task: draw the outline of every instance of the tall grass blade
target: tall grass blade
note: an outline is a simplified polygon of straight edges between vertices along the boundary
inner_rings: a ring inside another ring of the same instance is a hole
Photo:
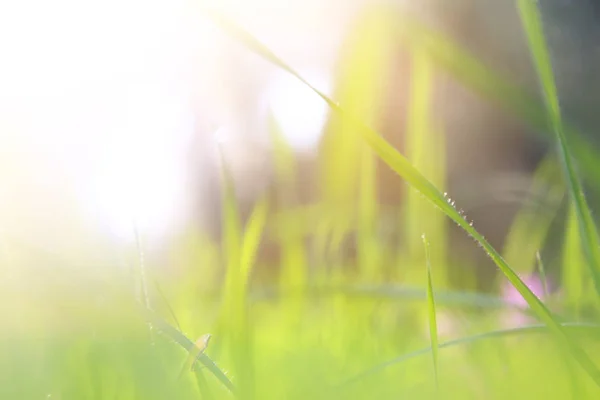
[[[559,154],[570,196],[573,202],[581,233],[582,245],[591,274],[597,294],[600,298],[600,238],[583,192],[581,183],[576,173],[574,163],[562,122],[558,96],[553,74],[548,50],[545,41],[541,19],[538,8],[532,0],[518,0],[518,6],[523,26],[527,34],[529,45],[539,77],[543,92],[548,114],[557,144]]]
[[[536,314],[556,335],[559,340],[567,346],[573,356],[596,383],[600,387],[600,371],[585,351],[574,341],[570,337],[550,311],[527,286],[491,245],[448,200],[440,191],[417,170],[411,165],[409,161],[392,147],[375,131],[346,112],[341,106],[312,85],[280,59],[248,32],[220,14],[211,11],[210,15],[226,32],[245,45],[251,50],[291,74],[305,84],[323,99],[339,117],[344,118],[359,128],[364,139],[374,152],[408,183],[423,194],[426,198],[474,238],[522,296]]]
[[[433,288],[431,267],[430,246],[425,234],[423,234],[422,238],[425,250],[425,254],[427,278],[427,300],[429,323],[430,338],[434,371],[436,385],[439,389],[439,361],[438,336],[436,312],[436,308]]]

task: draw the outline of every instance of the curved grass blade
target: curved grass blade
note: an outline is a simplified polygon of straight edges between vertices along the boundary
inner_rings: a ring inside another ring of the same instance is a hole
[[[535,64],[542,88],[549,118],[554,132],[560,158],[571,199],[575,208],[580,231],[581,231],[582,247],[584,251],[597,294],[600,298],[600,238],[583,192],[581,183],[577,174],[567,139],[564,132],[557,91],[555,84],[549,53],[545,42],[541,18],[536,4],[530,0],[518,0],[518,8],[522,23],[527,36],[531,53]]]
[[[415,168],[411,164],[407,159],[388,143],[374,130],[349,114],[336,102],[313,86],[248,32],[219,13],[208,9],[208,15],[230,35],[236,40],[241,42],[250,50],[289,73],[306,85],[327,103],[334,112],[359,128],[363,138],[375,153],[394,171],[462,228],[478,243],[495,263],[521,295],[540,319],[555,333],[557,338],[568,348],[572,355],[596,383],[600,387],[600,371],[585,351],[575,342],[570,337],[550,311],[543,303],[527,286],[486,239],[481,235],[440,191]]]
[[[427,275],[427,298],[430,336],[433,363],[436,388],[439,388],[439,359],[438,336],[436,314],[435,298],[434,297],[432,279],[431,267],[430,248],[428,240],[427,241],[426,237],[423,233],[422,238],[425,250],[425,255]]]
[[[172,326],[151,310],[141,306],[140,309],[145,318],[158,330],[162,332],[191,354],[193,352],[197,351],[197,347],[194,342],[189,339],[183,333]],[[235,387],[226,375],[209,356],[201,352],[198,356],[197,360],[209,370],[231,393],[235,394]]]
[[[550,333],[550,329],[545,325],[537,324],[514,328],[498,330],[452,340],[439,344],[438,348],[441,349],[467,344],[473,344],[484,340],[529,334]],[[429,347],[411,352],[391,360],[381,363],[358,374],[338,385],[337,388],[342,388],[379,372],[389,367],[423,355],[427,355],[433,351],[432,347]],[[600,334],[600,325],[584,323],[562,323],[561,327],[565,330],[575,333],[591,333]]]

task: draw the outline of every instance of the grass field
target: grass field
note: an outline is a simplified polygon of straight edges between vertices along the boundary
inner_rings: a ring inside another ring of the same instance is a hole
[[[313,89],[330,107],[334,117],[332,138],[342,133],[353,140],[329,142],[330,157],[322,172],[325,198],[311,210],[291,210],[277,220],[282,256],[279,275],[260,285],[253,282],[259,244],[273,223],[267,199],[259,201],[243,228],[228,184],[224,189],[222,247],[193,233],[183,235],[168,258],[177,268],[177,274],[150,267],[141,231],[138,246],[123,251],[124,267],[90,269],[69,260],[69,255],[29,248],[7,239],[0,251],[2,269],[0,399],[351,399],[444,398],[471,399],[598,398],[600,391],[600,324],[595,323],[600,296],[600,239],[582,187],[598,187],[596,152],[562,117],[540,19],[533,2],[517,1],[546,104],[539,104],[446,39],[413,22],[398,23],[402,16],[376,13],[366,19],[350,42],[335,100]],[[545,262],[539,255],[555,214],[535,214],[526,209],[516,217],[504,249],[494,249],[444,191],[446,175],[444,137],[428,116],[432,66],[446,69],[485,98],[515,113],[528,122],[549,132],[556,149],[536,170],[534,185],[550,184],[558,194],[568,193],[568,213],[559,250],[559,283],[547,284]],[[399,37],[413,52],[417,73],[412,77],[406,152],[401,156],[371,126],[388,64],[388,37]],[[466,275],[458,290],[448,277],[459,272],[448,260],[453,249],[446,246],[449,225],[455,222],[493,261],[498,268],[497,294],[479,293]],[[376,226],[382,217],[375,194],[375,159],[383,160],[408,184],[402,217],[397,217],[407,244],[400,253],[380,242]],[[225,19],[219,19],[221,27],[260,56],[302,80],[297,73],[245,31]],[[348,274],[337,249],[350,224],[357,228],[356,267]],[[295,168],[285,143],[278,140],[276,165],[283,178],[294,176]],[[316,238],[317,254],[310,254],[302,247],[299,230]],[[346,211],[338,204],[354,196],[357,212]],[[373,77],[372,81],[351,79],[357,75]],[[351,195],[356,184],[360,196]]]

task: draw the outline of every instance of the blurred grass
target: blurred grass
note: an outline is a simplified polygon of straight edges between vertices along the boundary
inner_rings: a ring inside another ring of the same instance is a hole
[[[574,204],[574,208],[581,234],[580,238],[586,259],[597,294],[600,297],[600,238],[585,197],[579,177],[576,172],[576,168],[567,138],[564,131],[558,96],[548,50],[545,42],[540,14],[536,4],[528,0],[519,0],[518,3],[520,15],[526,32],[533,59],[539,76],[552,130],[555,134],[559,154],[571,200]]]
[[[560,207],[564,196],[565,186],[559,174],[560,171],[554,156],[548,155],[540,164],[534,174],[529,195],[518,214],[513,221],[503,249],[503,255],[509,264],[514,266],[516,270],[525,275],[534,272],[536,253],[543,248],[553,222],[558,216]]]
[[[336,113],[329,127],[331,142],[322,144],[326,156],[319,172],[322,202],[306,209],[275,210],[271,199],[262,198],[245,219],[238,209],[233,184],[223,161],[223,230],[220,246],[192,231],[181,237],[169,260],[178,270],[156,272],[160,293],[146,285],[148,303],[136,301],[131,267],[91,272],[54,254],[34,251],[2,237],[0,296],[2,324],[1,399],[96,399],[241,398],[272,399],[463,398],[598,398],[598,373],[592,361],[600,356],[600,329],[583,310],[598,310],[598,295],[589,290],[591,271],[583,268],[582,242],[598,247],[593,237],[578,229],[589,209],[585,203],[570,202],[560,265],[563,278],[557,313],[535,296],[517,273],[533,273],[537,252],[543,247],[560,200],[541,211],[526,204],[514,223],[502,258],[442,193],[446,177],[443,126],[434,124],[429,113],[433,66],[447,69],[468,86],[486,93],[489,98],[511,107],[517,97],[520,116],[532,124],[548,125],[536,105],[482,66],[460,48],[412,23],[396,33],[398,15],[385,12],[367,14],[347,43],[335,102],[317,91]],[[445,213],[479,243],[528,303],[529,309],[490,294],[450,290],[446,221]],[[392,43],[390,38],[410,41],[414,52],[405,158],[367,126],[377,123]],[[416,189],[406,192],[403,218],[393,215],[394,224],[404,223],[405,253],[380,239],[378,221],[390,218],[377,202],[379,158]],[[278,126],[271,124],[277,180],[285,186],[276,203],[295,205],[297,166]],[[536,172],[531,193],[547,188],[552,198],[559,197],[565,182],[557,182],[551,157]],[[294,71],[234,24],[225,27],[258,54],[298,77]],[[200,368],[178,376],[198,337],[211,332],[211,343],[199,356]],[[274,240],[282,251],[278,266],[260,265],[260,246]],[[340,254],[356,229],[357,272]],[[253,276],[265,268],[278,268],[270,286],[254,284]],[[523,316],[545,323],[506,329],[505,323]],[[423,251],[423,231],[436,247],[430,255],[427,240]],[[306,248],[304,237],[316,235],[314,247]],[[577,179],[567,173],[567,182],[572,188]],[[134,253],[145,254],[142,241]],[[435,204],[443,213],[436,212],[427,202]],[[435,293],[432,281],[432,267],[435,271]],[[142,261],[134,256],[132,265]]]

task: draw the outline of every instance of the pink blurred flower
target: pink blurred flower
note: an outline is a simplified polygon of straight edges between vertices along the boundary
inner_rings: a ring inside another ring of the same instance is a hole
[[[506,281],[502,288],[502,296],[503,300],[510,304],[522,309],[527,309],[528,305],[524,298],[510,282]],[[503,325],[508,325],[508,327],[522,326],[533,321],[533,318],[527,315],[520,310],[510,309],[505,312],[502,318]],[[547,294],[545,292],[544,284],[538,276],[532,275],[521,279],[538,298],[544,300]]]

